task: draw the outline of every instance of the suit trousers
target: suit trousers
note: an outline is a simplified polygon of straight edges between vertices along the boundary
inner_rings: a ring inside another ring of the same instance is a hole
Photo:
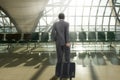
[[[66,61],[64,62],[70,62],[70,47],[64,46],[66,45],[60,46],[61,45],[56,45],[57,57],[57,61],[58,63],[62,63],[63,61],[64,60]],[[63,59],[63,58],[64,58],[65,59]]]

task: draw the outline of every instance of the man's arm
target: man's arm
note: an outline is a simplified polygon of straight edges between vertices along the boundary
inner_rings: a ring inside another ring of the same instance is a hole
[[[56,35],[55,24],[53,24],[52,28],[51,39],[54,41],[56,41]]]
[[[65,33],[66,45],[68,47],[70,47],[69,34],[69,23],[68,23],[66,28]]]

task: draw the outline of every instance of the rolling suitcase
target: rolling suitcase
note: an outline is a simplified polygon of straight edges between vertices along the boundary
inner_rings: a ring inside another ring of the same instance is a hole
[[[64,78],[70,78],[70,80],[72,80],[73,77],[75,77],[75,63],[72,62],[68,63],[64,62],[62,63],[57,63],[56,68],[56,72],[55,72],[57,77],[60,77],[61,79]]]
[[[75,63],[73,62],[65,62],[64,56],[64,52],[62,55],[62,59],[61,63],[57,63],[56,66],[55,76],[60,77],[60,80],[62,80],[62,78],[70,78],[70,80],[72,80],[73,77],[75,77]],[[68,52],[70,55],[70,48]]]

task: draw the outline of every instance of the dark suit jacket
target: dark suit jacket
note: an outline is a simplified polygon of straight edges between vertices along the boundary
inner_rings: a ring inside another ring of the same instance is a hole
[[[64,21],[65,20],[60,19],[62,20],[58,20],[60,21],[54,23],[53,25],[52,32],[52,39],[56,41],[56,44],[61,45],[65,45],[68,41],[69,43],[69,23]]]

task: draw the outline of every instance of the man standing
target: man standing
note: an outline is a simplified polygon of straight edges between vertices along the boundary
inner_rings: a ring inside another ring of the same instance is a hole
[[[70,62],[70,50],[69,35],[69,23],[65,21],[64,22],[65,16],[63,13],[60,13],[58,17],[59,19],[59,21],[58,21],[53,24],[52,33],[52,38],[56,43],[57,58],[57,62],[60,63],[62,62],[62,58],[64,54],[65,62]]]

